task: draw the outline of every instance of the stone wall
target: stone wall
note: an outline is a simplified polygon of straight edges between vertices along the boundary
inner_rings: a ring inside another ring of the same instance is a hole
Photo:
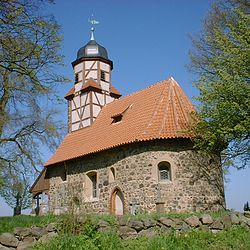
[[[214,233],[218,233],[223,230],[228,229],[233,226],[242,226],[250,230],[250,213],[244,215],[240,213],[229,213],[216,218],[214,218],[208,214],[201,214],[200,216],[192,215],[185,219],[173,218],[166,216],[155,219],[149,217],[142,219],[135,219],[135,217],[117,217],[117,223],[112,223],[112,225],[108,222],[100,219],[95,228],[99,231],[112,231],[117,233],[124,240],[142,236],[147,237],[152,237],[158,235],[165,235],[171,233],[182,234],[182,233],[186,234],[193,230],[197,230],[210,231]],[[58,235],[56,223],[51,223],[44,227],[40,227],[34,226],[30,228],[15,228],[14,233],[4,233],[0,235],[0,250],[9,250],[14,249],[21,250],[30,249],[31,246],[38,242],[43,243],[50,241],[54,237]],[[79,216],[78,221],[81,225],[90,221],[83,217]]]
[[[224,197],[223,176],[218,159],[201,155],[192,149],[192,145],[189,140],[179,139],[180,140],[157,140],[146,142],[140,142],[115,148],[57,165],[48,167],[47,176],[50,180],[50,211],[56,213],[60,213],[76,207],[79,211],[95,213],[109,213],[112,209],[112,193],[116,190],[121,190],[124,201],[124,213],[130,213],[132,207],[136,206],[137,212],[156,212],[156,203],[162,204],[164,212],[174,212],[216,210],[223,209],[225,205]],[[171,181],[160,182],[158,175],[158,164],[161,162],[169,162],[171,166]],[[88,194],[87,174],[92,171],[96,171],[97,175],[97,198],[91,198]],[[111,175],[111,168],[112,166],[116,174],[114,179]],[[67,178],[64,182],[65,170],[67,174]]]
[[[201,214],[200,216],[192,215],[186,219],[174,218],[168,217],[167,215],[158,219],[146,218],[140,220],[131,218],[120,217],[118,220],[117,226],[116,228],[117,232],[122,239],[136,238],[142,236],[150,237],[158,235],[162,235],[174,232],[178,234],[179,233],[187,233],[195,229],[196,230],[210,231],[216,233],[228,229],[233,226],[244,226],[250,230],[250,218],[246,217],[240,213],[231,213],[215,218],[208,214]],[[101,231],[113,230],[115,228],[105,221],[99,221],[98,226],[98,230]]]
[[[9,250],[13,249],[22,250],[31,249],[32,246],[36,243],[44,243],[50,241],[53,237],[57,236],[56,224],[54,223],[50,223],[45,227],[41,227],[33,226],[30,228],[25,228],[19,227],[15,228],[13,233],[2,233],[0,236],[0,250]]]

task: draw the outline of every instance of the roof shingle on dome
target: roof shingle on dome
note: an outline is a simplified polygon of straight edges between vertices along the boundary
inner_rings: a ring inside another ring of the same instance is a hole
[[[72,62],[72,66],[74,67],[75,65],[83,60],[91,60],[98,59],[109,64],[111,67],[111,71],[113,68],[113,63],[108,57],[108,53],[106,49],[95,41],[96,40],[90,40],[87,44],[79,49],[77,53],[77,57],[75,61]]]
[[[82,58],[95,57],[100,57],[109,60],[107,50],[102,46],[98,44],[95,40],[90,40],[87,44],[79,49],[77,53],[77,60]],[[91,53],[88,53],[88,50],[89,48]]]
[[[54,155],[48,160],[45,166],[48,166],[94,153],[122,145],[128,144],[139,141],[146,141],[158,139],[192,138],[188,130],[191,120],[191,113],[195,111],[194,107],[177,82],[171,77],[147,88],[122,98],[115,100],[103,107],[101,112],[92,126],[84,128],[69,134],[66,136]],[[125,110],[126,109],[126,114],[119,123],[114,123],[112,118],[115,114],[119,114]]]

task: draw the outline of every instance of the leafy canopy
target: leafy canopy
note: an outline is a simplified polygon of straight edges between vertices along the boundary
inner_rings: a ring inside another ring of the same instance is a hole
[[[53,108],[58,101],[56,90],[60,84],[66,81],[64,77],[55,73],[55,66],[62,65],[62,58],[60,51],[62,38],[60,34],[60,28],[53,16],[45,14],[45,6],[52,3],[50,0],[0,0],[0,169],[18,169],[25,173],[28,166],[35,168],[42,165],[42,147],[47,145],[49,149],[53,150],[59,142],[63,129],[58,134],[58,128],[62,128],[57,119],[57,111]]]
[[[195,143],[197,148],[210,152],[221,154],[225,162],[233,161],[239,167],[245,167],[249,162],[249,155],[250,143],[249,139],[250,127],[250,36],[250,5],[249,1],[241,0],[227,0],[214,2],[209,13],[204,22],[203,30],[199,36],[192,39],[193,43],[193,48],[190,54],[191,61],[189,66],[194,72],[198,74],[198,79],[194,85],[199,89],[200,94],[197,98],[200,104],[198,112],[198,125],[195,126],[194,131],[196,136]]]

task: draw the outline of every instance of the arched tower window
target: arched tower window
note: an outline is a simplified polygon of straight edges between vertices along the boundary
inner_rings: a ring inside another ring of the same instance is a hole
[[[97,198],[98,194],[97,185],[98,187],[97,182],[97,172],[90,172],[86,174],[86,191],[85,189],[87,197],[91,199],[92,198]]]
[[[162,162],[158,164],[158,175],[159,181],[171,181],[171,166],[169,162]]]

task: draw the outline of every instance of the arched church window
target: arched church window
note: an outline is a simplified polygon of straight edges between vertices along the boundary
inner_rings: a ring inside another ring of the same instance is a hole
[[[113,182],[115,180],[116,176],[115,168],[113,167],[111,167],[109,171],[109,182]]]
[[[162,162],[158,164],[158,171],[159,181],[171,181],[171,166],[169,162]]]
[[[66,181],[67,179],[67,168],[65,164],[64,167],[60,169],[60,174],[62,181]]]
[[[97,173],[95,172],[91,172],[87,174],[86,183],[86,193],[89,199],[90,198],[97,198],[98,193],[97,188]]]

